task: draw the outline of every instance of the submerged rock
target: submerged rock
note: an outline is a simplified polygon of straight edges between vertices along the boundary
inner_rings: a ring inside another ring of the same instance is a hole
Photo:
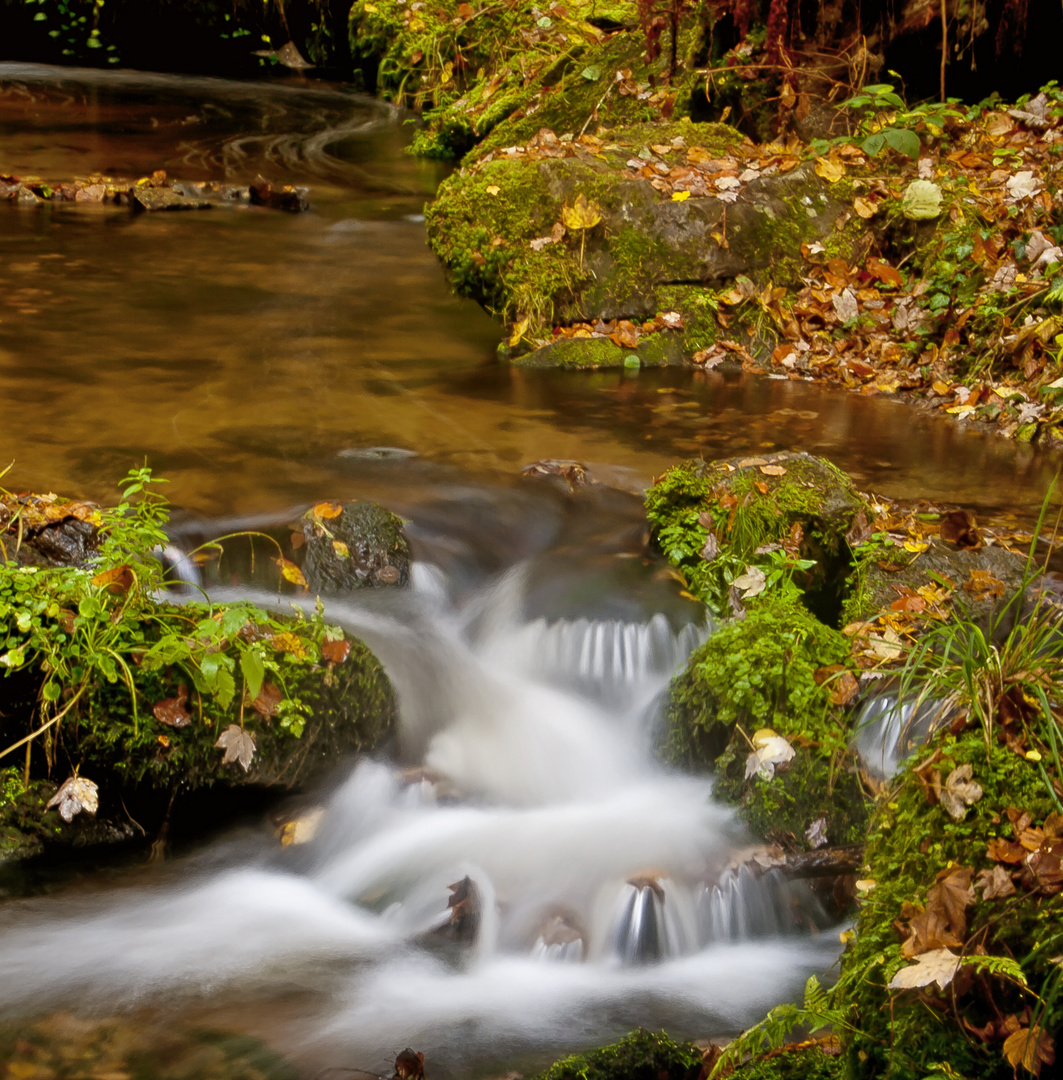
[[[304,518],[303,531],[307,547],[303,571],[311,590],[324,595],[335,595],[370,587],[406,586],[409,581],[411,554],[401,519],[373,502],[347,503],[336,516],[323,516],[312,509]]]

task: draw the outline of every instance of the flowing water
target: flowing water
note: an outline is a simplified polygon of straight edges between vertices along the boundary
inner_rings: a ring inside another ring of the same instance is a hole
[[[467,1076],[605,1041],[639,1023],[695,1037],[734,1033],[833,964],[838,933],[812,890],[742,862],[744,838],[705,781],[669,773],[650,754],[660,691],[708,627],[659,566],[643,561],[638,491],[680,457],[795,448],[829,455],[870,490],[961,501],[983,513],[1029,515],[1058,461],[873,399],[791,382],[682,371],[567,373],[506,369],[493,359],[499,328],[472,304],[454,298],[425,244],[421,211],[443,171],[405,156],[402,116],[340,88],[66,71],[0,63],[0,171],[58,179],[97,173],[249,180],[257,173],[310,186],[311,213],[293,216],[251,208],[131,217],[123,210],[77,205],[0,208],[0,447],[13,486],[110,498],[116,479],[145,459],[170,482],[179,545],[247,524],[277,528],[318,498],[375,497],[410,520],[415,586],[405,595],[329,605],[327,616],[366,640],[382,659],[400,697],[401,721],[394,753],[353,765],[317,796],[325,815],[311,844],[279,849],[266,824],[170,866],[133,872],[116,888],[92,882],[0,907],[0,1016],[71,1006],[96,1014],[122,1008],[200,1018],[262,1035],[312,1074],[337,1065],[382,1071],[405,1044],[427,1052],[431,1076]],[[582,459],[604,484],[577,498],[519,477],[520,466],[543,457]],[[214,593],[276,600],[245,574],[240,585],[207,582]]]

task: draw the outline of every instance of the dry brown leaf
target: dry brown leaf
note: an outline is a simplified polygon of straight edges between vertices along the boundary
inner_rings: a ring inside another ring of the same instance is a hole
[[[773,464],[761,466],[759,471],[765,475],[774,476],[781,476],[786,474],[787,472],[786,468],[782,466]]]
[[[226,764],[238,762],[245,772],[249,770],[250,764],[256,750],[256,745],[250,733],[236,724],[231,724],[222,733],[215,744],[215,748],[222,748],[225,752],[221,764]]]
[[[920,988],[935,983],[943,990],[952,980],[961,965],[961,958],[946,948],[938,948],[923,953],[917,957],[915,962],[897,971],[887,988],[895,990]]]
[[[279,710],[280,703],[284,700],[282,691],[275,684],[264,682],[257,697],[251,703],[252,708],[264,718],[269,718],[275,716]]]
[[[1016,890],[1011,878],[1001,865],[997,864],[991,870],[981,870],[978,876],[977,887],[982,889],[982,898],[987,901],[991,899],[1004,898],[1015,894]]]
[[[1039,1077],[1043,1065],[1051,1065],[1055,1063],[1054,1042],[1051,1036],[1037,1025],[1028,1028],[1022,1027],[1015,1031],[1004,1041],[1002,1053],[1015,1070],[1021,1064],[1025,1070]]]
[[[97,587],[106,589],[110,592],[116,594],[123,594],[129,591],[135,580],[133,572],[128,565],[123,564],[95,575],[92,579],[92,584]]]
[[[159,701],[153,707],[153,714],[158,721],[174,728],[179,729],[189,726],[193,719],[184,706],[189,698],[186,686],[180,686],[176,697]]]
[[[946,780],[945,785],[938,794],[940,802],[952,818],[957,821],[963,820],[969,807],[982,798],[983,791],[980,785],[972,779],[972,765],[967,763],[952,770]]]
[[[58,807],[60,815],[65,822],[70,823],[76,815],[83,811],[90,815],[95,815],[98,807],[98,787],[93,781],[75,774],[67,779],[60,787],[46,805],[46,810]]]

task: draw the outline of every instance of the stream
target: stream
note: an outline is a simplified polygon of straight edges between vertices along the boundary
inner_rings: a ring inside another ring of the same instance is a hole
[[[243,527],[279,529],[318,499],[374,498],[407,518],[415,559],[410,590],[326,604],[326,617],[364,639],[382,660],[400,698],[400,729],[391,754],[346,765],[313,800],[323,817],[311,843],[281,849],[265,820],[162,866],[141,867],[0,905],[0,1018],[58,1009],[192,1019],[258,1035],[311,1077],[334,1067],[383,1073],[406,1044],[424,1052],[432,1080],[541,1066],[565,1050],[600,1045],[639,1024],[696,1039],[733,1034],[832,968],[840,929],[808,886],[736,867],[748,839],[711,795],[711,782],[664,770],[651,754],[662,690],[710,627],[661,566],[644,559],[640,491],[681,458],[798,449],[829,456],[868,491],[958,502],[989,518],[1030,522],[1059,459],[911,411],[894,402],[790,381],[674,369],[570,373],[506,368],[493,357],[500,328],[474,304],[454,297],[424,240],[422,209],[446,169],[405,156],[404,116],[339,88],[297,81],[256,83],[0,64],[0,172],[49,177],[144,174],[160,168],[181,179],[270,180],[308,185],[311,212],[295,216],[253,207],[132,216],[125,209],[84,205],[0,206],[0,464],[15,461],[5,484],[112,500],[118,479],[145,460],[168,482],[179,546]],[[602,483],[574,496],[520,472],[540,458],[580,459]],[[206,582],[213,597],[278,601],[252,574]]]

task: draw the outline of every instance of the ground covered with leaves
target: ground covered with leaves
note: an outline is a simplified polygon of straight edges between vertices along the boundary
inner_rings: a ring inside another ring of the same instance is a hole
[[[825,862],[837,845],[864,844],[858,872],[838,860],[832,898],[856,909],[836,983],[828,991],[811,979],[803,1006],[782,1006],[733,1043],[710,1053],[711,1075],[785,1076],[810,1068],[822,1076],[993,1077],[1050,1075],[1063,1011],[1063,767],[1063,650],[1056,580],[1042,571],[1045,552],[1029,535],[979,525],[967,510],[871,500],[806,455],[778,455],[713,463],[693,462],[674,468],[648,493],[647,510],[656,541],[692,590],[725,621],[672,684],[663,755],[686,768],[714,768],[718,795],[732,802],[756,837],[774,845],[753,858],[751,873],[822,851]],[[884,692],[915,707],[900,742],[906,755],[897,775],[884,774],[852,750],[862,700]],[[790,1044],[798,1027],[826,1041]],[[830,588],[838,592],[834,607],[823,602]]]

